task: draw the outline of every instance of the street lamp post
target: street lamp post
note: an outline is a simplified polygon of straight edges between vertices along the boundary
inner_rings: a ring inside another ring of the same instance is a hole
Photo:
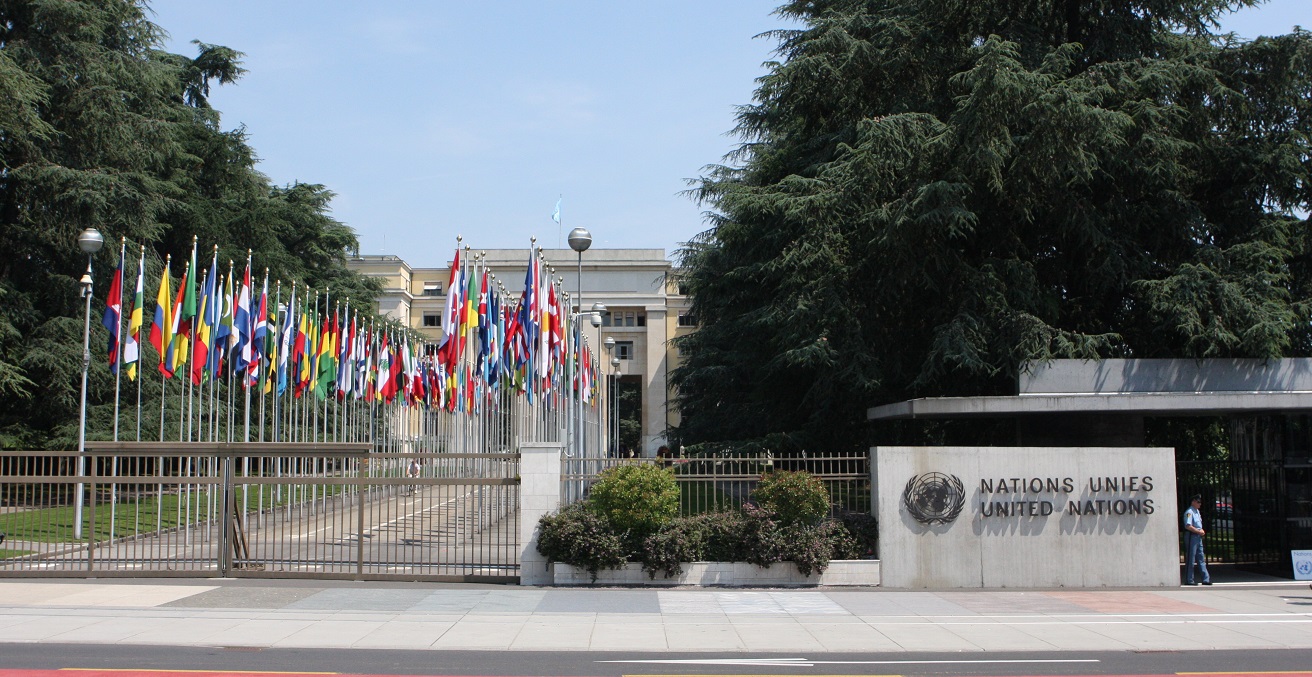
[[[568,242],[571,248],[578,253],[577,284],[577,296],[578,310],[581,315],[583,308],[583,300],[581,288],[582,262],[582,253],[591,247],[592,237],[588,230],[579,226],[571,230],[568,236]],[[585,448],[583,442],[583,408],[582,391],[580,387],[579,396],[577,422],[575,430],[576,443],[581,457],[585,454]],[[581,354],[580,347],[582,336],[582,328],[576,324],[576,338],[575,347],[576,353]]]
[[[597,457],[605,457],[605,437],[602,427],[602,417],[601,413],[604,408],[604,395],[597,398],[598,405],[595,409],[597,416],[596,430],[597,450]],[[598,345],[601,345],[602,335],[602,314],[608,311],[606,304],[599,302],[594,302],[591,307],[591,321],[598,333]],[[605,380],[599,372],[596,376],[598,381],[594,386],[601,394],[605,392]],[[599,357],[595,357],[598,361],[598,372],[602,371]]]
[[[612,434],[612,428],[611,421],[614,414],[611,404],[611,396],[615,386],[611,374],[607,373],[604,382],[606,387],[603,407],[605,411],[605,434],[603,440],[603,448],[607,456],[616,456],[615,438]],[[615,338],[607,336],[602,343],[608,364],[615,345]]]
[[[88,267],[79,284],[85,303],[84,332],[84,346],[81,373],[81,387],[77,474],[79,478],[85,476],[85,448],[88,372],[90,362],[89,341],[89,334],[93,285],[92,272],[92,258],[103,247],[104,239],[100,232],[93,228],[87,228],[78,237],[78,246],[88,257]],[[84,499],[83,495],[84,487],[80,482],[76,485],[75,502],[74,539],[79,541],[82,537],[82,516]]]
[[[619,377],[621,373],[619,356],[616,355],[611,358],[611,362],[614,372],[614,381],[612,389],[614,394],[614,443],[619,454],[621,438],[620,432],[619,403],[620,398]]]

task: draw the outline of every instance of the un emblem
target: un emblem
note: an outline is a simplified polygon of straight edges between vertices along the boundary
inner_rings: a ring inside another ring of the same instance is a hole
[[[950,523],[958,517],[964,506],[965,500],[964,488],[960,479],[954,475],[932,472],[912,477],[907,483],[903,493],[903,502],[909,514],[920,523],[929,525]]]

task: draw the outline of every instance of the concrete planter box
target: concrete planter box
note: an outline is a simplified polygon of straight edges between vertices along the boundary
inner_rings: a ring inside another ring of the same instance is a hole
[[[617,586],[713,586],[736,587],[835,586],[877,586],[880,582],[880,562],[876,560],[833,560],[823,574],[803,576],[791,562],[776,563],[766,568],[743,562],[696,562],[683,564],[683,574],[673,578],[666,578],[659,574],[652,580],[639,563],[630,563],[619,569],[599,570],[595,584],[587,570],[560,563],[551,564],[553,583],[560,586],[594,585]]]

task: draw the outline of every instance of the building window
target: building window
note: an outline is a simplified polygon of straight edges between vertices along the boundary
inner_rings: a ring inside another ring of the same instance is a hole
[[[688,312],[689,313],[680,313],[678,316],[678,326],[683,327],[693,327],[697,326],[696,318],[692,313]]]
[[[602,326],[607,327],[612,326],[612,317],[611,312],[607,311],[602,313]]]
[[[645,327],[645,314],[641,313],[637,313],[637,327]]]
[[[422,326],[426,328],[441,328],[441,315],[438,313],[424,313],[422,319]]]
[[[442,290],[441,283],[425,283],[422,292],[422,296],[429,297],[442,296]]]
[[[677,295],[683,296],[687,296],[687,284],[683,282],[679,282],[677,285]]]
[[[615,344],[615,354],[622,360],[633,360],[634,344],[632,341],[617,341]]]

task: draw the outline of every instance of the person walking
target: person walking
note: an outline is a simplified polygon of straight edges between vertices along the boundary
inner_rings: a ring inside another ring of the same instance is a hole
[[[1200,509],[1203,496],[1199,494],[1195,494],[1192,498],[1189,506],[1183,513],[1183,525],[1186,532],[1185,542],[1186,552],[1186,585],[1196,585],[1195,578],[1195,562],[1200,569],[1202,577],[1202,585],[1207,586],[1212,585],[1205,560],[1203,545],[1203,537],[1205,533],[1202,524]]]

